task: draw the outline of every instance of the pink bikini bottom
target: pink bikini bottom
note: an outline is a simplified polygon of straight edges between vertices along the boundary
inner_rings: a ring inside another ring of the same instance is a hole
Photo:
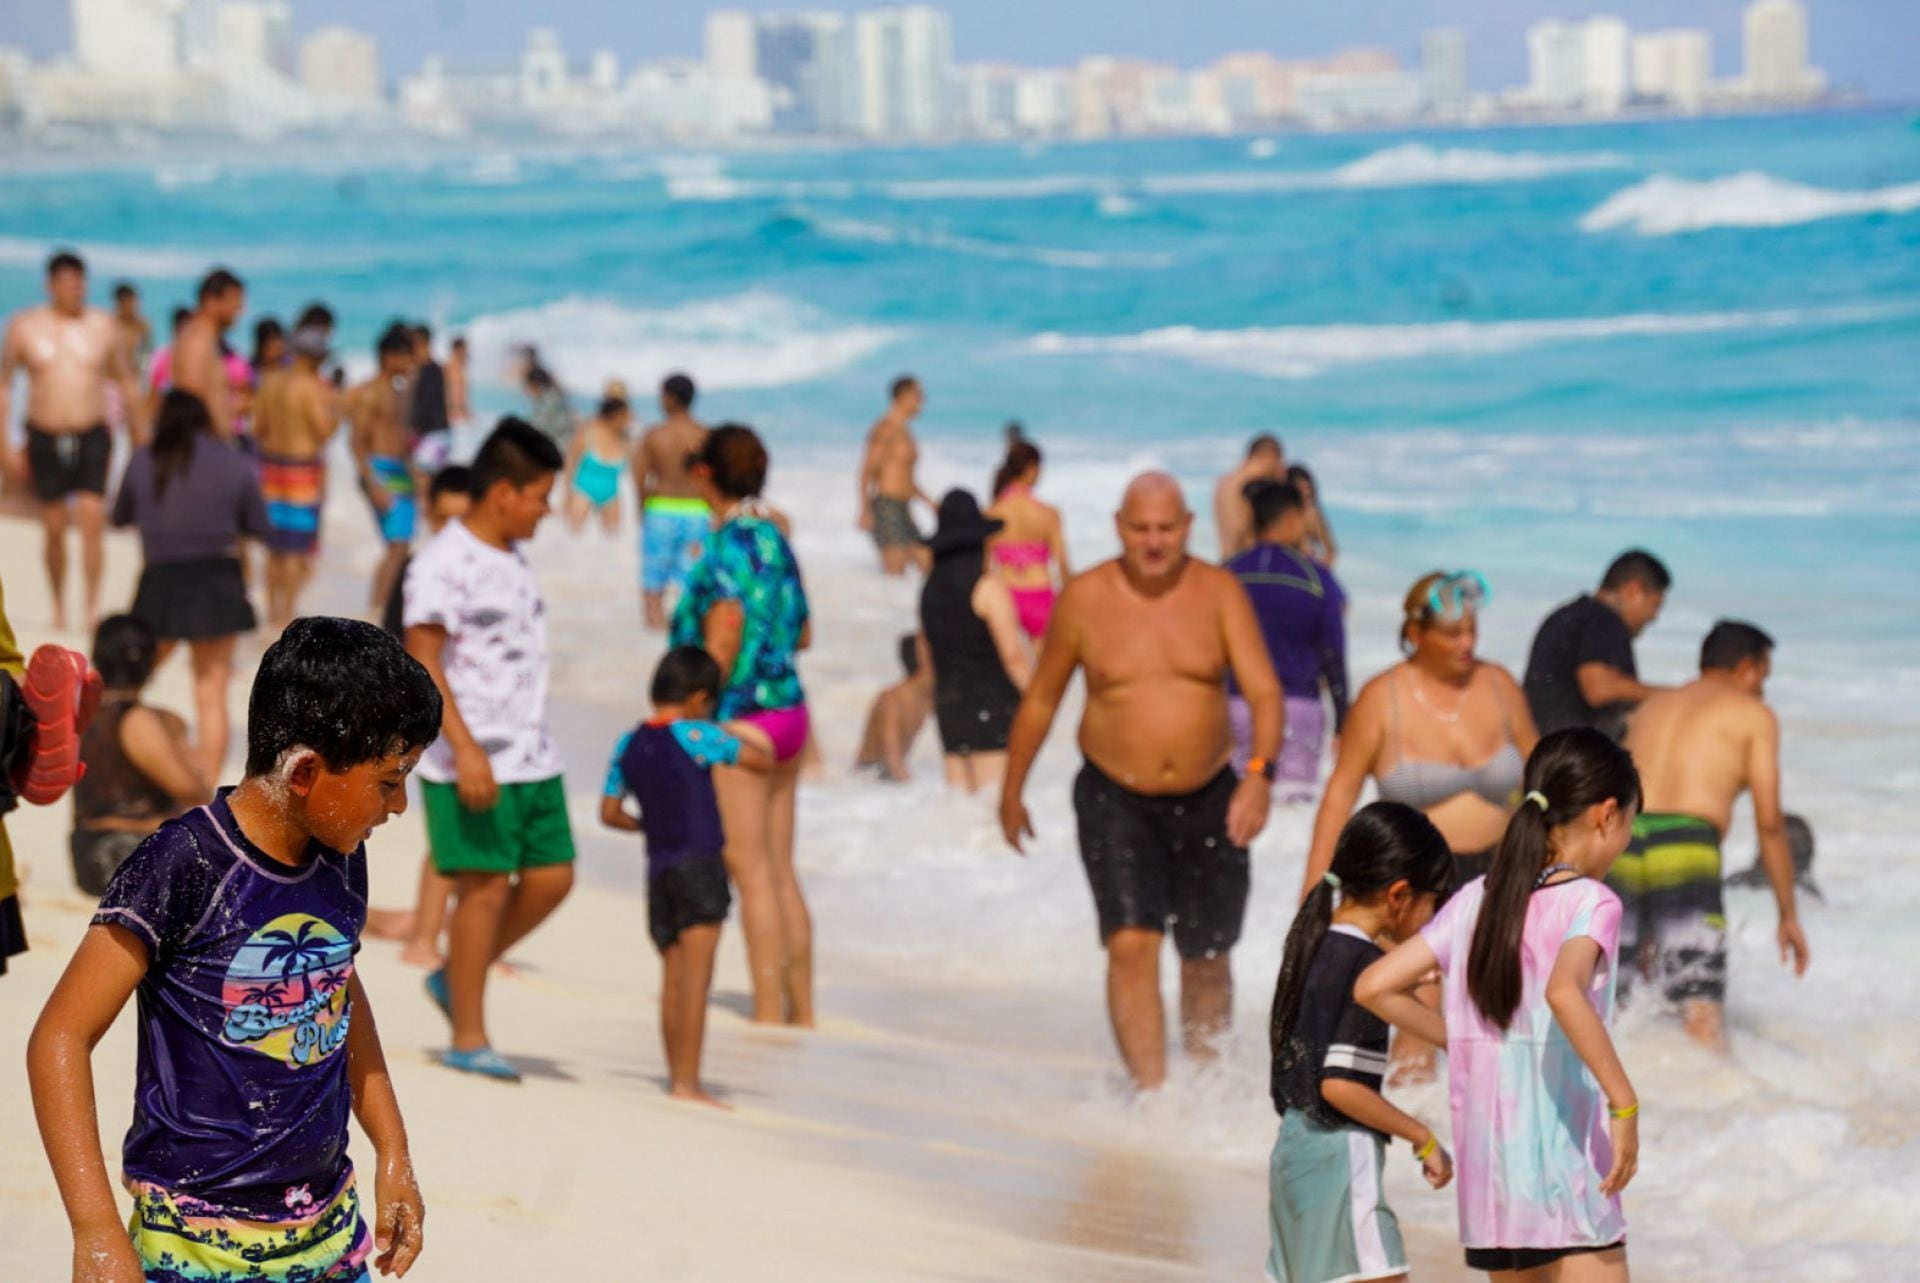
[[[777,762],[784,763],[798,757],[805,747],[810,727],[810,720],[806,705],[802,704],[787,709],[765,710],[742,716],[739,720],[758,729],[770,739]]]
[[[1035,640],[1040,639],[1047,630],[1056,597],[1055,589],[1050,586],[1042,588],[1009,588],[1011,593],[1022,629]]]

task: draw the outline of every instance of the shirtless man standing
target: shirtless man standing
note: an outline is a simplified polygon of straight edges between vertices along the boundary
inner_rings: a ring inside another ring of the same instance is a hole
[[[1219,480],[1214,491],[1214,509],[1222,564],[1254,546],[1256,539],[1251,506],[1245,494],[1246,487],[1256,481],[1283,481],[1288,478],[1284,448],[1280,440],[1271,434],[1262,434],[1253,438],[1243,461]]]
[[[116,284],[113,291],[115,324],[125,363],[134,373],[137,383],[152,349],[152,326],[141,312],[139,291],[131,282],[121,281]],[[133,407],[122,405],[120,409],[121,418],[117,426],[127,427]]]
[[[1231,1018],[1232,983],[1228,952],[1239,939],[1250,882],[1247,846],[1267,823],[1274,761],[1283,739],[1283,698],[1251,603],[1231,573],[1188,557],[1192,518],[1176,480],[1150,472],[1131,482],[1116,518],[1123,554],[1071,580],[1057,604],[1035,673],[1014,721],[1000,807],[1002,831],[1017,851],[1033,827],[1021,793],[1075,668],[1086,668],[1087,696],[1078,742],[1086,760],[1073,789],[1082,859],[1089,876],[1108,960],[1107,1005],[1119,1050],[1137,1089],[1154,1089],[1166,1078],[1166,1030],[1159,978],[1161,946],[1170,924],[1181,961],[1181,1026],[1188,1056],[1208,1060]],[[1224,677],[1230,669],[1251,710],[1253,757],[1243,780],[1227,766],[1231,747]]]
[[[1795,877],[1781,798],[1778,719],[1763,700],[1774,641],[1751,623],[1720,621],[1701,646],[1700,677],[1687,685],[1651,693],[1629,718],[1625,743],[1641,774],[1645,807],[1634,823],[1632,841],[1606,879],[1623,901],[1620,946],[1622,990],[1646,968],[1667,999],[1681,1006],[1688,1035],[1716,1051],[1725,1047],[1723,1015],[1727,962],[1720,845],[1730,827],[1735,800],[1745,791],[1752,794],[1760,855],[1775,897],[1778,915],[1777,940],[1782,960],[1803,976],[1809,959],[1808,944],[1797,918]]]
[[[226,268],[216,268],[203,278],[198,291],[198,306],[175,336],[171,361],[171,386],[197,395],[207,407],[217,434],[230,441],[235,436],[239,410],[228,376],[222,339],[244,310],[246,298],[243,282]],[[156,389],[156,397],[165,389]]]
[[[664,420],[648,427],[633,450],[631,465],[640,498],[643,613],[646,627],[659,632],[667,626],[666,595],[669,586],[683,590],[688,573],[703,551],[711,525],[711,513],[688,472],[688,459],[704,445],[708,429],[690,414],[697,390],[691,378],[678,372],[662,381],[659,400]]]
[[[44,560],[52,591],[53,628],[65,629],[66,536],[70,515],[82,538],[83,626],[90,633],[95,623],[103,563],[104,495],[112,447],[106,391],[110,380],[117,388],[138,436],[144,423],[136,373],[126,359],[113,316],[103,310],[86,306],[87,270],[78,255],[62,251],[48,260],[46,281],[49,304],[17,313],[0,341],[0,467],[17,482],[31,477],[44,529]],[[28,373],[25,458],[15,451],[7,434],[12,380],[20,368]]]
[[[299,594],[312,575],[319,533],[321,504],[325,493],[324,449],[337,428],[339,416],[338,394],[320,373],[329,353],[327,332],[317,325],[296,329],[290,339],[291,364],[264,376],[256,400],[254,431],[269,522],[267,573],[268,623],[273,630],[283,629],[295,616]]]
[[[359,481],[385,544],[385,553],[372,580],[370,602],[376,618],[385,605],[409,553],[416,522],[416,479],[411,461],[411,432],[406,419],[408,380],[414,365],[415,344],[410,328],[396,323],[387,330],[376,347],[378,367],[371,377],[347,391],[343,410],[351,425],[350,445]]]
[[[909,560],[925,571],[931,559],[911,515],[910,506],[916,498],[932,509],[937,504],[918,484],[915,473],[919,451],[910,427],[924,407],[924,392],[917,378],[902,375],[891,384],[891,404],[886,414],[871,428],[858,479],[858,526],[871,533],[880,553],[884,573],[891,576],[903,575]]]
[[[471,411],[469,396],[469,361],[467,340],[462,336],[455,336],[450,343],[449,356],[443,367],[445,379],[448,419],[452,428],[463,428],[471,421]]]

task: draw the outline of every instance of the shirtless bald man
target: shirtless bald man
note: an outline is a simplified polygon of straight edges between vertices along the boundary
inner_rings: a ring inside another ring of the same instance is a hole
[[[892,382],[890,408],[871,428],[858,477],[858,528],[871,533],[880,554],[884,574],[901,576],[910,562],[926,571],[932,559],[911,516],[911,504],[917,499],[931,508],[938,506],[916,481],[918,447],[912,432],[912,423],[924,407],[925,397],[921,384],[914,376],[904,375]]]
[[[46,275],[48,305],[24,310],[13,318],[0,342],[0,468],[17,481],[31,477],[44,529],[44,559],[52,590],[53,628],[65,629],[66,534],[70,517],[81,532],[84,630],[94,627],[103,564],[104,494],[112,449],[107,388],[114,383],[137,435],[144,423],[136,376],[112,314],[87,305],[87,272],[80,257],[64,250],[49,258]],[[25,457],[15,451],[6,431],[14,373],[23,368],[28,376]]]
[[[1033,828],[1021,793],[1074,670],[1086,668],[1087,698],[1078,740],[1086,762],[1073,787],[1080,843],[1108,956],[1108,1008],[1120,1053],[1138,1090],[1157,1088],[1166,1078],[1166,1030],[1159,978],[1161,946],[1170,925],[1182,963],[1181,1026],[1188,1056],[1208,1060],[1231,1018],[1232,983],[1228,953],[1240,936],[1249,887],[1248,845],[1267,823],[1275,758],[1283,738],[1283,698],[1252,605],[1232,574],[1187,555],[1193,517],[1174,478],[1149,472],[1131,482],[1115,519],[1123,554],[1071,580],[1057,604],[1036,671],[1014,722],[1000,807],[1002,831],[1017,851]],[[1228,764],[1231,746],[1224,676],[1230,669],[1251,710],[1253,756],[1246,779],[1236,779]]]
[[[1726,985],[1727,953],[1720,849],[1740,793],[1751,791],[1762,864],[1773,889],[1778,913],[1777,941],[1782,960],[1804,975],[1810,953],[1797,917],[1795,877],[1781,798],[1778,719],[1763,700],[1774,641],[1751,624],[1721,620],[1703,642],[1699,678],[1684,686],[1656,691],[1644,700],[1628,721],[1625,743],[1643,780],[1644,810],[1635,820],[1631,843],[1606,879],[1623,901],[1620,947],[1622,992],[1651,953],[1652,979],[1668,1000],[1681,1006],[1688,1034],[1708,1047],[1724,1049],[1723,1005]]]

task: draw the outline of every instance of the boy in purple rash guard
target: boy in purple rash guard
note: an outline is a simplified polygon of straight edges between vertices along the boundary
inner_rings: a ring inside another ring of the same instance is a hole
[[[422,1205],[372,1013],[353,966],[366,911],[365,838],[405,805],[405,778],[440,726],[440,697],[431,679],[396,640],[372,625],[338,618],[296,620],[263,658],[249,704],[247,777],[206,805],[160,827],[121,865],[29,1041],[28,1062],[34,1105],[87,1277],[165,1283],[283,1280],[287,1283],[354,1283],[368,1278],[368,1264],[403,1276],[419,1252]],[[121,1163],[135,1205],[131,1223],[120,1223],[98,1139],[89,1053],[136,992],[139,1043],[132,1119]],[[365,1225],[347,1146],[350,1108],[376,1149],[376,1226]]]
[[[1327,721],[1320,694],[1323,680],[1332,705],[1334,734],[1343,730],[1348,705],[1344,621],[1345,594],[1329,570],[1299,550],[1307,536],[1304,494],[1291,483],[1269,483],[1255,486],[1250,497],[1257,543],[1225,564],[1249,594],[1286,696],[1286,737],[1275,764],[1274,782],[1281,802],[1310,802],[1317,783]],[[1233,766],[1243,776],[1251,755],[1251,715],[1229,675],[1229,717],[1234,739]]]

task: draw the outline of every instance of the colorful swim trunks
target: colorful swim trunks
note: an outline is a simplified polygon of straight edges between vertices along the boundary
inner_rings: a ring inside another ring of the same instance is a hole
[[[881,549],[917,545],[923,542],[923,536],[913,521],[908,501],[877,494],[870,500],[873,521],[872,534],[876,545]]]
[[[351,1170],[332,1193],[303,1186],[287,1190],[285,1216],[249,1217],[149,1184],[129,1183],[135,1202],[128,1228],[149,1283],[237,1283],[243,1280],[282,1283],[358,1283],[369,1278],[366,1264],[372,1250],[371,1236],[363,1219]]]
[[[374,510],[383,539],[390,543],[408,543],[412,540],[416,523],[415,485],[412,470],[406,459],[373,455],[368,461],[390,503],[385,511]]]
[[[650,595],[664,593],[670,584],[684,590],[688,573],[701,556],[712,528],[711,511],[705,501],[695,498],[655,497],[647,500],[644,508],[641,533],[642,591]]]
[[[1640,978],[1642,949],[1653,949],[1653,977],[1670,1003],[1698,1000],[1723,1003],[1726,989],[1727,951],[1719,832],[1710,824],[1693,816],[1648,812],[1636,817],[1629,846],[1616,862],[1606,880],[1622,901],[1619,992],[1624,996],[1630,983]]]
[[[321,458],[291,459],[261,452],[258,462],[261,487],[267,510],[270,531],[267,541],[270,552],[289,554],[312,554],[317,548],[325,483],[325,465]]]

